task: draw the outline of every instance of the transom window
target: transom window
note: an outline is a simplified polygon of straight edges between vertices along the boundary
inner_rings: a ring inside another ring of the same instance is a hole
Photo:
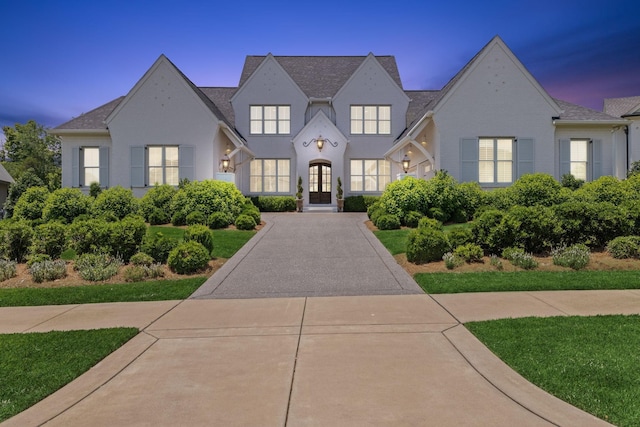
[[[382,134],[387,135],[391,133],[391,123],[390,106],[360,105],[351,105],[351,134]]]
[[[260,105],[255,105],[250,107],[250,134],[290,134],[290,106]]]
[[[179,150],[177,146],[149,146],[147,149],[147,176],[149,185],[161,184],[167,184],[175,186],[179,185]]]
[[[479,183],[511,183],[513,179],[513,138],[479,138]]]
[[[82,181],[79,185],[87,186],[94,182],[99,184],[100,178],[100,157],[99,159],[100,149],[97,147],[83,147],[81,151],[82,153],[82,171],[81,173]]]
[[[350,168],[351,172],[350,179],[350,190],[353,192],[383,192],[387,185],[391,180],[391,170],[389,161],[380,159],[356,159],[350,161]]]
[[[290,159],[256,159],[251,161],[250,166],[250,193],[286,193],[290,192]]]
[[[587,181],[588,173],[588,140],[584,139],[578,140],[570,140],[570,173],[577,179]]]

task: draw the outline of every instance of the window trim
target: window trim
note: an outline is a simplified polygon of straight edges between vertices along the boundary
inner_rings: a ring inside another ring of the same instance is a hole
[[[390,104],[379,104],[375,105],[357,104],[352,104],[350,107],[350,134],[355,135],[391,135],[392,107]],[[365,112],[367,108],[375,108],[375,120],[367,119]],[[380,120],[380,107],[388,108],[388,119]],[[388,123],[388,132],[380,132],[380,122]],[[375,123],[375,132],[367,132],[367,123]],[[360,117],[354,119],[354,108],[357,108],[360,112]],[[354,131],[354,123],[358,123],[361,130],[360,132]]]
[[[256,194],[291,194],[291,159],[287,158],[257,158],[252,160],[251,161],[249,167],[249,193]],[[269,177],[275,177],[276,191],[264,191],[264,184],[265,177],[264,168],[264,160],[271,160],[275,161],[275,166],[276,168],[275,175],[266,175]],[[260,190],[254,190],[252,187],[252,179],[259,176],[260,180]],[[257,162],[260,161],[260,174],[258,175],[252,173],[252,168],[253,162]],[[280,189],[280,178],[288,178],[288,184],[287,188]],[[288,166],[286,171],[280,171],[280,161],[288,161]]]
[[[274,135],[291,135],[291,106],[287,104],[253,104],[249,106],[249,135],[265,135],[269,136]],[[265,123],[268,119],[265,119],[265,108],[271,108],[269,107],[275,108],[275,119],[270,119],[267,121],[275,123],[275,132],[265,133]],[[288,108],[287,119],[281,118],[281,108]],[[260,118],[254,118],[253,115],[254,108],[260,108]],[[253,123],[260,123],[260,131],[255,133]],[[282,126],[286,123],[287,127],[286,131],[281,131]]]
[[[353,159],[349,159],[349,189],[351,193],[365,193],[369,194],[376,193],[382,193],[388,184],[391,183],[391,164],[389,160],[383,159],[375,159],[355,158]],[[366,175],[365,161],[376,161],[376,175]],[[376,186],[376,190],[366,190],[365,182],[367,177],[375,177]],[[360,162],[362,173],[356,175],[353,171],[353,162]],[[380,174],[380,162],[386,162],[386,164],[389,174],[385,175]],[[354,176],[361,178],[361,189],[354,189],[353,180]],[[384,185],[385,188],[381,188],[380,177],[386,177],[387,181]]]

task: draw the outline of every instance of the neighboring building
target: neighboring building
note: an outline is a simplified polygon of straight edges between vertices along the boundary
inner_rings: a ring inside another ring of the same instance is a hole
[[[628,139],[625,131],[635,117],[606,114],[551,98],[497,35],[441,90],[429,91],[404,90],[394,56],[247,56],[237,88],[197,87],[162,54],[127,95],[54,128],[51,132],[62,137],[62,186],[86,188],[95,180],[104,187],[122,185],[140,195],[156,183],[178,184],[180,179],[201,180],[214,178],[232,181],[246,195],[295,195],[297,177],[302,176],[305,204],[335,204],[336,178],[342,177],[345,195],[380,194],[388,183],[404,175],[402,161],[406,155],[410,162],[407,173],[428,180],[436,170],[445,169],[459,181],[475,181],[487,188],[509,185],[524,173],[545,172],[559,179],[566,172],[588,181],[603,175],[625,176],[631,160],[640,156],[640,134]],[[225,171],[223,159],[231,159]]]
[[[14,183],[14,180],[2,164],[0,164],[0,209],[1,211],[8,196],[9,186]],[[2,215],[0,215],[0,218],[2,218]]]

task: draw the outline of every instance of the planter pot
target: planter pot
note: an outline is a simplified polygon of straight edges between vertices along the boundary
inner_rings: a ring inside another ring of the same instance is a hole
[[[344,204],[344,199],[337,199],[337,208],[338,212],[343,212]]]
[[[296,199],[296,208],[297,212],[303,212],[303,199]]]

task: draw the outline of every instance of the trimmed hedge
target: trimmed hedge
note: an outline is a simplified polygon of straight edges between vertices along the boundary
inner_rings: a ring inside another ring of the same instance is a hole
[[[296,204],[294,196],[258,196],[256,197],[251,197],[252,203],[258,208],[260,212],[290,212],[296,210]]]

